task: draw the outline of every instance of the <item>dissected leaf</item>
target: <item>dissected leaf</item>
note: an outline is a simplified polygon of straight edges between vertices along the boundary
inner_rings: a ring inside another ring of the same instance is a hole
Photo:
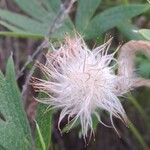
[[[7,32],[1,32],[0,35],[6,35],[20,37],[40,38],[45,37],[53,23],[57,15],[56,11],[55,14],[54,11],[59,8],[60,8],[60,0],[55,1],[55,2],[47,0],[47,4],[49,2],[51,5],[53,12],[48,13],[48,11],[41,21],[38,21],[34,19],[29,18],[29,17],[8,11],[9,10],[0,9],[0,16],[2,20],[0,20],[0,24],[1,24],[10,30],[14,32],[13,33]],[[70,18],[68,17],[67,16],[64,20],[64,23],[59,24],[61,25],[56,25],[56,31],[58,31],[51,35],[50,34],[51,38],[58,38],[58,39],[62,38],[62,34],[64,37],[64,33],[69,33],[73,28],[73,24]]]
[[[102,0],[86,0],[86,3],[85,0],[78,0],[78,4],[76,16],[76,22],[75,20],[76,27],[78,30],[79,31],[83,33],[83,32],[86,28],[88,25],[90,20],[94,14],[101,1]]]
[[[149,9],[150,9],[150,6],[147,4],[129,4],[131,5],[126,5],[118,6],[108,9],[97,15],[92,19],[86,31],[85,30],[85,35],[88,39],[96,37],[101,35],[101,34],[114,27],[121,23],[146,11]]]
[[[46,16],[48,12],[46,11],[44,7],[42,7],[41,2],[38,0],[14,0],[18,5],[21,9],[31,16],[39,20],[43,20],[41,19]]]
[[[60,8],[61,2],[61,0],[46,0],[48,1],[50,5],[53,10],[53,12],[57,13]]]
[[[19,149],[24,150],[29,150],[33,148],[31,134],[29,126],[25,112],[23,109],[22,101],[20,92],[17,86],[15,76],[14,68],[12,58],[10,58],[7,64],[6,71],[6,76],[4,76],[0,71],[0,101],[1,105],[0,106],[0,110],[4,117],[5,117],[5,121],[0,121],[0,143],[1,147],[3,147],[8,150],[15,150]]]
[[[0,24],[4,26],[10,30],[16,32],[22,32],[24,31],[20,29],[4,21],[1,21],[0,19]]]
[[[41,1],[45,8],[50,12],[52,11],[51,3],[49,2],[52,0],[43,0]]]
[[[40,33],[44,34],[46,31],[44,27],[41,23],[32,19],[31,19],[28,17],[12,12],[11,12],[7,10],[0,9],[0,17],[4,20],[11,24],[16,26],[21,30],[28,31],[34,33]]]

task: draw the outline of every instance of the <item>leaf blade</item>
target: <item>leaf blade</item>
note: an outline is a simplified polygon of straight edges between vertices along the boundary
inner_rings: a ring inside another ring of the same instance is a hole
[[[36,120],[39,126],[41,134],[43,137],[43,141],[45,144],[45,149],[48,150],[50,146],[51,142],[52,122],[52,113],[53,112],[49,111],[45,113],[44,113],[47,107],[46,105],[42,104],[39,103],[37,106],[37,111]],[[35,133],[36,137],[35,141],[36,147],[39,150],[41,150],[43,146],[41,142],[41,138],[37,135],[39,135],[39,131],[37,129]]]
[[[42,6],[38,0],[14,0],[21,9],[28,14],[34,18],[39,20],[43,20],[41,19],[48,14],[48,11],[45,10],[43,6],[42,8]]]
[[[44,27],[43,25],[42,27],[42,23],[39,22],[29,18],[29,17],[24,16],[10,11],[2,9],[0,9],[0,15],[1,19],[2,19],[15,26],[19,28],[20,30],[29,31],[33,33],[38,33],[45,34],[46,30]],[[16,19],[17,17],[17,21]]]
[[[11,57],[8,61],[6,69],[6,78],[1,72],[0,75],[0,100],[1,104],[0,106],[0,110],[4,116],[6,120],[7,121],[0,122],[0,145],[6,149],[16,150],[17,149],[21,149],[26,150],[24,149],[29,149],[29,150],[33,148],[31,134],[29,126],[21,101],[21,95],[16,83],[12,58]],[[25,145],[26,147],[23,146]]]
[[[76,26],[78,30],[78,31],[83,32],[88,25],[89,22],[97,8],[101,1],[102,0],[87,0],[85,4],[85,0],[78,0],[78,4],[76,16],[75,20]]]
[[[90,23],[86,31],[85,32],[85,37],[89,39],[92,38],[96,37],[102,34],[107,31],[107,30],[112,28],[116,26],[120,23],[124,22],[124,20],[126,20],[131,19],[131,18],[136,16],[150,9],[150,6],[146,4],[131,4],[129,5],[122,5],[111,8],[104,11],[93,18]]]
[[[143,29],[139,30],[139,32],[145,39],[150,40],[150,29]]]
[[[122,24],[117,25],[118,30],[126,37],[131,40],[134,40],[132,39],[137,40],[144,40],[144,39],[141,34],[138,33],[138,28],[129,22],[127,21],[124,23],[120,23]]]

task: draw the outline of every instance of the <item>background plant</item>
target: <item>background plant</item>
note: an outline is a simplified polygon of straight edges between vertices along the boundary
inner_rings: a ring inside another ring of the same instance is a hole
[[[117,47],[119,43],[131,40],[150,40],[150,24],[149,20],[150,14],[150,5],[145,1],[131,1],[127,0],[121,1],[117,0],[113,1],[91,0],[79,0],[74,3],[74,1],[44,0],[15,0],[11,1],[3,0],[0,3],[0,21],[1,27],[0,36],[0,52],[1,70],[5,72],[5,76],[0,72],[0,103],[0,134],[4,136],[0,136],[0,148],[8,150],[11,149],[31,149],[35,146],[35,149],[49,149],[49,147],[56,149],[72,149],[69,147],[76,145],[76,150],[85,147],[81,137],[74,131],[78,130],[78,122],[71,132],[61,137],[56,127],[58,114],[50,111],[44,113],[47,107],[38,103],[36,110],[36,118],[34,118],[34,111],[33,106],[35,106],[37,102],[33,102],[31,87],[27,85],[35,67],[33,66],[35,58],[37,60],[43,61],[41,55],[50,47],[49,42],[55,42],[57,47],[57,42],[63,39],[64,33],[72,34],[72,31],[76,30],[83,35],[90,47],[93,47],[94,43],[99,44],[104,41],[106,33],[114,37],[113,47]],[[139,145],[141,149],[149,149],[150,141],[149,133],[150,131],[149,115],[150,111],[149,108],[150,104],[149,97],[149,89],[145,88],[141,88],[126,96],[127,98],[124,104],[132,123],[128,129],[116,121],[117,126],[121,132],[122,137],[120,140],[110,129],[97,125],[97,121],[93,117],[96,134],[96,142],[89,145],[87,149],[97,149],[96,145],[103,149],[138,149]],[[136,58],[137,72],[145,78],[150,78],[150,59],[140,53]],[[13,56],[15,63],[16,77],[15,75],[13,61],[11,55],[6,66],[6,60],[12,51],[13,51]],[[30,127],[24,111],[21,102],[22,100],[25,106],[31,128]],[[18,84],[22,93],[22,99],[21,97],[21,93],[18,89],[15,78],[17,78]],[[69,125],[64,128],[64,131],[68,131]],[[106,115],[103,116],[105,121],[108,122]],[[34,74],[40,74],[37,70]],[[31,129],[33,134],[33,138],[31,135]]]

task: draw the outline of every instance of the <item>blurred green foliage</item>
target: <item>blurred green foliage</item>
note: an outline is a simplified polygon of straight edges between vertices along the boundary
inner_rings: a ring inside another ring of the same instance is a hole
[[[6,68],[6,72],[5,77],[0,71],[0,112],[3,117],[0,117],[0,147],[2,147],[7,150],[14,150],[18,149],[27,150],[31,149],[34,147],[32,141],[31,133],[25,112],[23,108],[22,100],[21,95],[16,83],[14,68],[12,57],[10,57],[7,64]]]
[[[100,0],[78,0],[77,5],[76,11],[73,17],[68,15],[63,21],[56,31],[49,36],[47,34],[54,21],[57,17],[61,4],[61,0],[45,0],[41,1],[37,0],[13,0],[23,12],[22,14],[16,13],[9,10],[4,9],[0,9],[0,24],[9,30],[4,31],[0,31],[0,36],[11,36],[25,38],[31,38],[42,39],[47,36],[50,40],[53,39],[61,40],[65,33],[71,33],[75,30],[85,37],[85,39],[92,40],[99,38],[106,33],[111,29],[117,29],[120,35],[124,35],[128,40],[150,40],[150,30],[146,29],[142,29],[140,30],[136,27],[131,19],[137,16],[150,10],[150,6],[148,3],[144,4],[130,4],[128,0],[123,1],[124,4],[119,3],[119,6],[109,6],[107,9],[107,5],[111,1],[107,0],[106,7],[103,8],[102,3],[106,3],[104,1]],[[1,100],[0,109],[0,149],[14,150],[19,149],[31,149],[34,147],[32,141],[31,134],[28,122],[25,113],[21,104],[21,96],[15,81],[15,76],[13,63],[12,58],[10,58],[7,65],[6,69],[6,73],[5,77],[0,71],[0,102]],[[52,112],[44,113],[45,106],[38,105],[38,108],[36,122],[36,132],[35,143],[36,149],[48,150],[50,145],[52,125]],[[138,73],[146,78],[150,78],[150,59],[140,55],[137,59]],[[141,145],[142,149],[148,149],[147,145],[137,129],[131,123],[130,126],[131,131],[137,139]],[[140,113],[141,111],[141,116],[146,114],[144,110],[140,105],[139,102],[130,95],[128,98],[129,100]],[[93,119],[93,124],[94,128],[96,128],[98,121]],[[63,131],[69,130],[70,124],[65,127]],[[78,126],[78,121],[77,123],[74,127]],[[26,144],[26,147],[21,147]]]

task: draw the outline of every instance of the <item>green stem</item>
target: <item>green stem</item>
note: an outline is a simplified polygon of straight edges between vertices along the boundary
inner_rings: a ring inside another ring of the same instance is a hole
[[[144,150],[149,150],[150,149],[146,143],[145,142],[138,130],[136,128],[130,120],[129,123],[129,128],[134,135],[141,145],[143,149]]]
[[[144,110],[143,109],[135,98],[130,94],[128,94],[128,99],[134,106],[139,112],[145,121],[148,123],[148,117]]]

